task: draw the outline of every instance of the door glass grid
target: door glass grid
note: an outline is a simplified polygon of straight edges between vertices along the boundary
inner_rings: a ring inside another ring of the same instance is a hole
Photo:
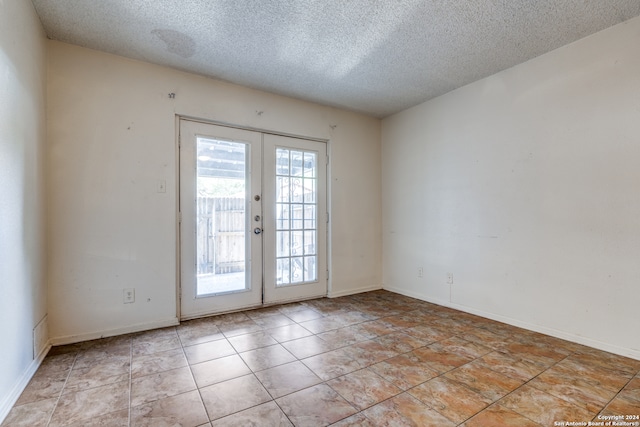
[[[276,151],[276,286],[284,286],[317,281],[317,275],[317,152],[294,150],[278,147]]]

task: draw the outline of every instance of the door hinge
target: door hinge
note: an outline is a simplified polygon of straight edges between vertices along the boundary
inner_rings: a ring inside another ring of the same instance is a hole
[[[180,212],[178,212],[178,223],[182,223],[182,213]]]
[[[328,225],[329,221],[329,214],[327,211],[326,216],[326,222]]]
[[[326,158],[326,165],[329,165],[329,156],[327,153]]]

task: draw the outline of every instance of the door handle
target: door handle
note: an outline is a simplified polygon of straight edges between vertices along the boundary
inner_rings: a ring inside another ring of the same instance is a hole
[[[257,227],[253,229],[254,233],[254,234],[258,235],[262,233],[262,229],[259,227]]]

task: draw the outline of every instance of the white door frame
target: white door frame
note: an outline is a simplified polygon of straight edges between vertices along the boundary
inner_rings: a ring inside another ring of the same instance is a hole
[[[211,120],[193,116],[176,114],[175,118],[176,186],[176,289],[176,317],[181,320],[186,320],[190,319],[182,316],[181,309],[182,287],[182,265],[181,248],[182,244],[181,227],[180,196],[181,171],[180,166],[180,122],[184,120],[213,125],[226,127],[272,135],[326,143],[326,209],[327,213],[326,228],[326,296],[331,295],[332,287],[332,260],[331,256],[332,250],[332,234],[330,225],[331,207],[331,143],[329,139],[313,137],[285,132],[277,132],[269,129],[244,126],[222,121]],[[283,301],[274,303],[263,302],[263,306],[274,305],[286,303]],[[237,311],[243,309],[232,309],[227,312]],[[221,314],[226,311],[221,311],[214,314]],[[199,316],[191,316],[194,318]]]

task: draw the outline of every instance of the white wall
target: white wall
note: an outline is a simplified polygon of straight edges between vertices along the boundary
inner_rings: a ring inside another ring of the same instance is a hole
[[[45,268],[44,195],[45,86],[45,56],[46,38],[30,1],[0,1],[0,344],[0,423],[39,364],[39,357],[34,358],[32,330],[46,314],[47,297],[44,275]]]
[[[49,264],[50,288],[50,328],[52,338],[57,344],[176,322],[176,114],[330,140],[331,164],[331,200],[333,247],[331,263],[332,296],[381,287],[381,199],[380,120],[250,89],[149,64],[52,41],[49,45],[48,116],[49,172],[51,247]],[[122,304],[122,288],[136,288],[136,303]],[[167,180],[167,193],[156,193],[156,181]],[[173,91],[175,99],[167,97]]]
[[[468,311],[640,359],[640,200],[640,18],[634,19],[383,120],[383,288]],[[448,271],[454,274],[452,287],[445,282]],[[417,278],[417,267],[425,268],[424,278]]]

